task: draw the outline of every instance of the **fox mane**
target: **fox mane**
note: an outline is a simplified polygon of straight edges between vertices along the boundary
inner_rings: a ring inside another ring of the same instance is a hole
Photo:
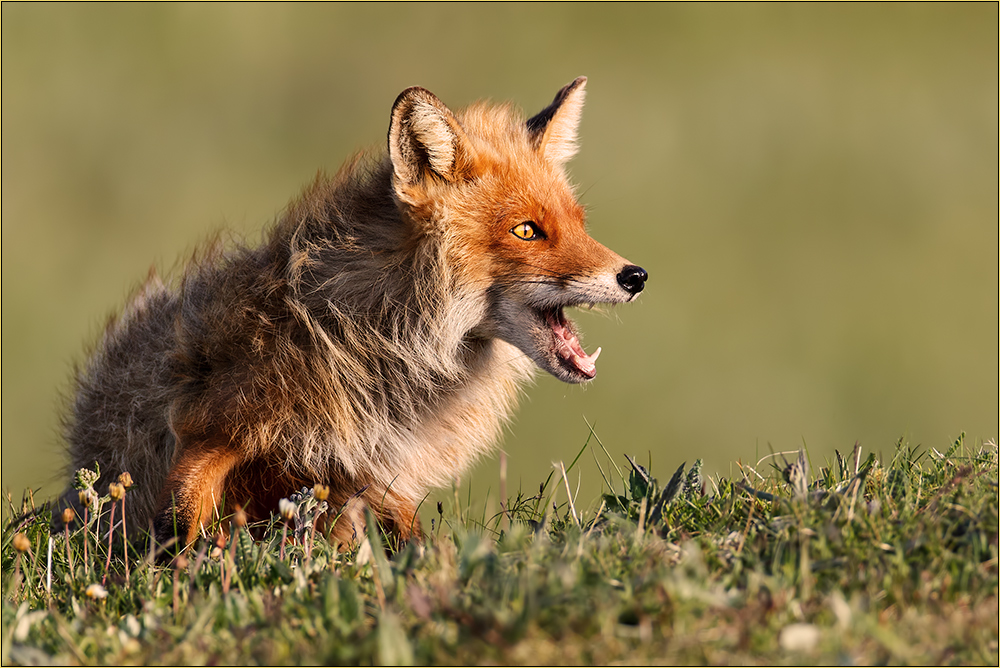
[[[521,382],[531,375],[532,368],[512,346],[497,340],[481,340],[467,336],[485,310],[487,295],[455,280],[447,255],[449,238],[404,217],[392,195],[390,163],[385,156],[362,154],[350,161],[332,179],[322,174],[290,205],[260,249],[241,248],[185,277],[183,301],[197,313],[217,312],[205,300],[240,316],[242,327],[229,321],[224,329],[198,318],[184,318],[178,360],[182,376],[194,378],[203,359],[221,359],[223,350],[251,350],[260,358],[239,361],[255,369],[255,383],[240,386],[239,409],[230,422],[252,455],[280,451],[284,463],[319,473],[340,465],[348,475],[389,485],[401,468],[420,466],[420,478],[441,485],[451,481],[414,443],[427,443],[426,429],[434,429],[437,443],[454,443],[454,457],[471,463],[488,450],[500,423],[510,413]],[[474,420],[455,423],[449,401],[477,407]],[[202,415],[206,425],[216,414],[210,405],[184,407]],[[220,275],[260,271],[259,275],[222,280]],[[233,336],[253,338],[244,345],[233,345]],[[210,348],[201,355],[184,341]],[[471,457],[465,454],[472,443],[481,446]],[[218,288],[243,286],[243,294]],[[269,369],[270,379],[260,379],[261,369]]]

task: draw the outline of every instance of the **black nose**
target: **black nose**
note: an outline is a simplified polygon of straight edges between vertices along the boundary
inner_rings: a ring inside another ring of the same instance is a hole
[[[621,287],[631,294],[635,295],[642,291],[648,276],[647,272],[639,266],[633,265],[626,265],[616,277]]]

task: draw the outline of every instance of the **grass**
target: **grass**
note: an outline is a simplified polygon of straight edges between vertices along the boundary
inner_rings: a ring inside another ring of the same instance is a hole
[[[610,663],[751,664],[998,664],[998,471],[996,443],[970,448],[961,437],[947,449],[919,452],[899,442],[888,461],[855,449],[813,472],[804,453],[769,457],[755,466],[740,466],[741,479],[702,479],[699,463],[679,469],[662,485],[635,460],[605,460],[607,493],[584,509],[559,470],[537,489],[507,500],[508,512],[492,518],[440,505],[422,546],[404,545],[388,554],[374,521],[361,547],[344,553],[312,531],[311,521],[326,506],[307,490],[255,540],[235,521],[231,537],[206,540],[170,564],[158,564],[146,554],[122,554],[119,537],[108,556],[107,535],[95,534],[93,524],[49,537],[46,512],[19,524],[4,522],[2,549],[2,660],[4,664],[606,664]]]

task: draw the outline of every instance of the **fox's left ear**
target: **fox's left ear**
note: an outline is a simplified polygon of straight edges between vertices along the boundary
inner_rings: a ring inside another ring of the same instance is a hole
[[[586,77],[581,76],[561,89],[556,95],[551,104],[527,121],[527,127],[532,146],[553,164],[561,165],[568,161],[577,151],[577,135],[585,94]]]

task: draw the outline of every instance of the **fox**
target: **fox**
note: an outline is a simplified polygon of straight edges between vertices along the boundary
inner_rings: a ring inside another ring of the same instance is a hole
[[[161,543],[191,544],[217,520],[241,508],[250,521],[267,519],[282,497],[317,482],[329,487],[330,536],[349,546],[365,535],[366,511],[401,541],[421,540],[418,506],[430,490],[447,486],[493,449],[526,381],[540,369],[569,384],[592,381],[601,349],[586,353],[567,308],[633,302],[644,289],[648,272],[595,241],[586,231],[585,214],[565,171],[575,153],[587,79],[581,76],[559,90],[551,104],[527,120],[513,105],[477,102],[455,113],[424,87],[407,87],[392,104],[385,150],[358,152],[331,177],[322,172],[277,218],[259,245],[211,242],[172,275],[151,271],[117,316],[112,316],[88,359],[76,371],[64,425],[70,472],[99,465],[98,490],[128,471],[133,480],[126,511],[127,527]],[[82,512],[79,493],[71,484],[57,501]]]

